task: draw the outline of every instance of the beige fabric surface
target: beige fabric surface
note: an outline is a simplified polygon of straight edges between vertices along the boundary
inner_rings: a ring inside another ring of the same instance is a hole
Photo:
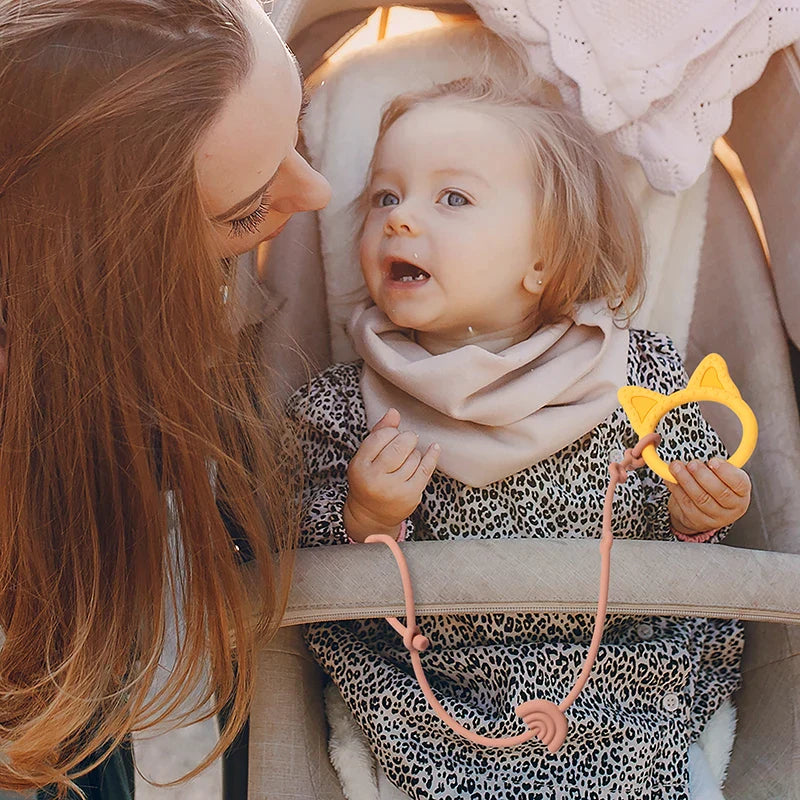
[[[323,708],[322,673],[305,648],[300,628],[285,628],[270,642],[263,645],[260,651],[255,679],[255,699],[250,716],[249,773],[249,800],[343,800],[341,788],[327,755],[327,731]]]
[[[280,397],[285,399],[296,388],[309,380],[312,375],[330,363],[330,349],[316,212],[308,212],[293,216],[284,232],[259,253],[260,286],[266,307],[262,357],[274,373],[276,387]],[[276,264],[291,264],[291,269],[271,268]]]
[[[800,346],[800,237],[797,232],[800,219],[800,195],[798,180],[800,153],[800,43],[773,55],[760,82],[737,98],[734,104],[734,119],[726,138],[740,156],[760,209],[770,253],[779,306],[787,329],[795,344]]]
[[[800,684],[800,654],[744,673],[745,688],[735,696],[739,722],[726,788],[726,800],[800,800],[800,739],[798,735],[797,688]],[[751,637],[755,631],[754,626],[748,626],[746,635]],[[759,625],[755,628],[763,628],[768,626]]]
[[[364,9],[370,13],[375,9],[375,0],[310,0],[306,2],[297,2],[297,0],[278,0],[274,5],[272,20],[276,28],[283,38],[291,42],[294,37],[314,24],[329,17],[359,9]],[[402,5],[440,10],[462,10],[469,6],[461,0],[435,0],[431,2],[418,2],[418,0],[409,0]]]
[[[401,545],[410,569],[418,614],[478,611],[591,611],[596,609],[600,558],[597,540],[529,539],[504,541],[478,540],[452,542],[420,541]],[[800,625],[800,555],[689,543],[618,540],[613,545],[608,612],[655,613],[779,620]],[[328,620],[405,614],[399,574],[393,556],[383,544],[311,548],[299,552],[290,600],[283,624]]]
[[[617,325],[604,300],[577,305],[571,319],[540,328],[526,339],[496,353],[477,346],[467,346],[437,354],[431,354],[394,323],[374,304],[356,311],[349,329],[357,351],[365,362],[359,382],[369,428],[373,428],[391,407],[400,412],[402,429],[416,432],[420,453],[436,442],[442,448],[436,469],[470,487],[483,487],[502,480],[556,453],[601,423],[618,406],[617,389],[626,383],[630,331]]]
[[[759,241],[731,179],[718,164],[713,167],[706,237],[687,358],[691,369],[705,354],[715,349],[723,354],[759,421],[759,443],[747,468],[753,482],[752,504],[745,518],[735,526],[727,542],[744,546],[800,554],[800,429],[786,339],[770,274]],[[800,626],[752,624],[746,624],[743,686],[735,698],[740,721],[726,788],[727,800],[800,800]],[[774,170],[772,181],[761,188],[785,193],[786,203],[796,202],[796,187],[800,179],[800,162],[796,161]],[[730,413],[719,406],[704,404],[703,410],[729,445],[739,442],[740,429]],[[798,226],[787,222],[781,231],[784,241],[798,247]],[[756,105],[736,106],[737,113],[765,116]],[[755,137],[759,122],[739,119],[736,124],[745,126]],[[785,591],[800,594],[800,583],[785,584]],[[782,204],[774,196],[770,203]]]

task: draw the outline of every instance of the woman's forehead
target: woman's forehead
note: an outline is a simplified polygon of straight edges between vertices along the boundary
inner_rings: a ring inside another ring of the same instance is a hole
[[[254,56],[250,73],[239,88],[229,97],[217,118],[200,140],[196,156],[196,166],[200,188],[210,216],[218,216],[263,186],[274,174],[282,161],[294,145],[298,112],[303,97],[296,62],[264,13],[259,11],[248,16],[248,28],[253,42]]]

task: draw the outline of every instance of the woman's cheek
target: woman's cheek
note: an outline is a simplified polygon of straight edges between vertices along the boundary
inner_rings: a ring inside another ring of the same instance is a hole
[[[214,246],[217,253],[221,258],[229,258],[238,256],[243,254],[254,248],[263,240],[264,236],[259,231],[253,234],[249,233],[243,236],[232,235],[223,231],[217,231],[214,237]]]

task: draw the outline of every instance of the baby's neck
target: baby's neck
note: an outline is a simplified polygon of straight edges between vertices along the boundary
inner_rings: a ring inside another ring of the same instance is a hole
[[[498,353],[529,338],[539,327],[536,313],[506,328],[495,330],[486,330],[482,331],[469,327],[461,334],[443,334],[432,332],[414,331],[414,340],[431,354],[436,355],[452,351],[468,345],[475,345],[494,353]]]

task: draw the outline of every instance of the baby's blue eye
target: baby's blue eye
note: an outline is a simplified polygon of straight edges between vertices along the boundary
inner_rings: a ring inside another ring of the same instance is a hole
[[[381,192],[376,197],[377,205],[381,207],[391,206],[396,205],[400,202],[397,196],[390,192]]]
[[[470,204],[470,202],[462,193],[455,191],[447,191],[443,198],[448,206],[453,207],[462,207]]]

